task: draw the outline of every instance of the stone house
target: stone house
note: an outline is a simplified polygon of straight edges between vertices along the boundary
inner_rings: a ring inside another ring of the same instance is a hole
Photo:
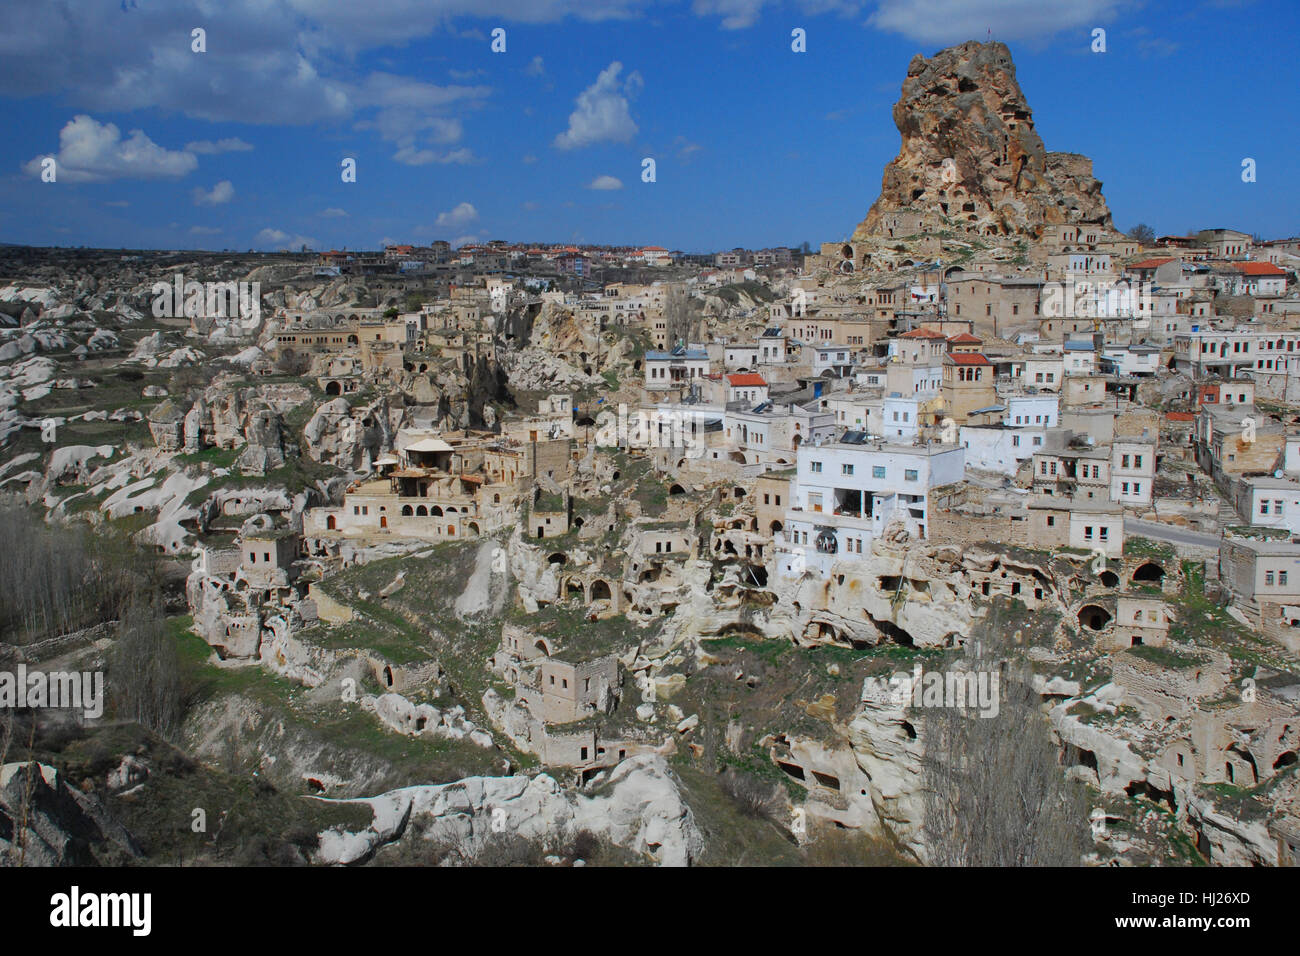
[[[611,713],[617,704],[621,689],[621,676],[616,655],[608,654],[574,663],[552,654],[561,652],[554,641],[515,625],[504,624],[501,643],[491,659],[492,669],[513,685],[517,702],[544,724],[560,724],[576,722],[598,713]]]
[[[1162,647],[1167,643],[1170,624],[1170,612],[1166,603],[1160,598],[1130,594],[1120,594],[1117,599],[1117,611],[1113,629],[1109,633],[1108,649],[1116,650],[1139,645]]]

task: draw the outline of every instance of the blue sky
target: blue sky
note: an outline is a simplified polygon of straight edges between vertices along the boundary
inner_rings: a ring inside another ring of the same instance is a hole
[[[900,145],[891,114],[911,56],[989,34],[1007,43],[1047,149],[1088,153],[1120,228],[1147,221],[1160,233],[1223,225],[1271,236],[1300,234],[1300,134],[1294,108],[1299,5],[1293,0],[628,0],[175,0],[8,0],[0,9],[0,102],[7,134],[0,146],[0,241],[38,244],[178,248],[377,247],[381,242],[492,239],[662,245],[692,251],[836,240],[849,234],[879,192],[881,173]],[[56,158],[57,182],[41,181],[41,158]],[[341,182],[340,163],[356,158],[356,183]],[[656,183],[641,182],[643,158],[655,158]],[[790,50],[794,28],[806,30],[807,53]],[[1257,182],[1242,183],[1241,162],[1256,160]],[[1106,53],[1092,53],[1092,30],[1106,30]],[[206,53],[192,52],[195,27],[206,30]],[[492,32],[504,28],[506,52],[491,52]]]

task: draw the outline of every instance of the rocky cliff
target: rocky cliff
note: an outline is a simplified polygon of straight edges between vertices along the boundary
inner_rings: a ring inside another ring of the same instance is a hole
[[[949,48],[928,59],[918,54],[911,62],[893,116],[902,137],[900,153],[884,170],[881,193],[854,234],[854,240],[902,237],[926,232],[959,231],[981,236],[1043,239],[1045,228],[1055,224],[1089,224],[1107,231],[1113,229],[1110,214],[1087,156],[1048,152],[1034,126],[1031,110],[1017,81],[1010,51],[1004,44],[971,42]]]

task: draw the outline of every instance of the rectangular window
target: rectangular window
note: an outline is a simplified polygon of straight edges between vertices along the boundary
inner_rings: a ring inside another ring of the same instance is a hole
[[[1107,541],[1109,534],[1109,528],[1104,526],[1099,528],[1099,537],[1101,541]]]
[[[854,465],[846,463],[842,465],[842,475],[850,476],[854,474]]]
[[[1288,571],[1278,571],[1278,582],[1279,586],[1285,586],[1288,582]]]
[[[816,461],[811,461],[810,464],[810,471],[813,473],[820,473],[822,470],[822,462]]]
[[[1093,540],[1093,526],[1085,526],[1085,540]]]
[[[918,481],[918,471],[915,469],[905,469],[905,481]]]
[[[1265,575],[1265,582],[1266,586],[1272,586],[1274,582],[1274,572],[1268,570]]]
[[[882,479],[886,477],[886,470],[885,466],[873,466],[872,471],[872,477],[878,479]]]

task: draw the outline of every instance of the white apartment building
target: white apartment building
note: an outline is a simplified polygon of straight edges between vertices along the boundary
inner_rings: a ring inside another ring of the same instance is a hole
[[[965,453],[961,445],[936,443],[916,445],[869,442],[862,433],[848,433],[839,442],[800,447],[792,506],[786,513],[783,542],[778,543],[780,570],[801,571],[805,568],[815,568],[825,575],[838,554],[869,554],[871,540],[880,534],[890,520],[899,514],[921,537],[927,534],[931,489],[963,480]]]

